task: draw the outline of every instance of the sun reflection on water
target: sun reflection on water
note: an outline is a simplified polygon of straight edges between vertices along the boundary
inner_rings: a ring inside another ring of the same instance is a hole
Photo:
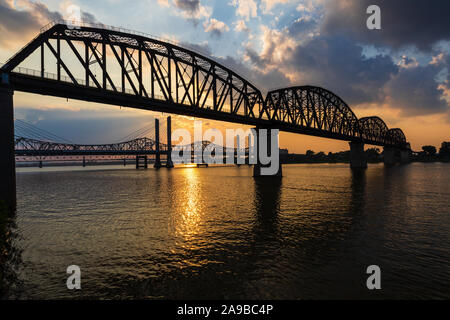
[[[182,173],[182,179],[175,192],[175,211],[173,217],[173,226],[175,234],[177,238],[177,244],[186,249],[195,249],[195,239],[197,239],[202,232],[202,223],[204,215],[203,208],[201,183],[198,170],[190,168],[180,170]]]

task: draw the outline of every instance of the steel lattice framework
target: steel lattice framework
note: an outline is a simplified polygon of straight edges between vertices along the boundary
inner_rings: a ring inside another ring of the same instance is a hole
[[[311,132],[316,131],[321,132],[323,136],[335,137],[340,136],[347,140],[349,137],[356,139],[360,138],[360,131],[358,125],[358,119],[348,105],[341,99],[331,92],[323,88],[308,86],[299,86],[301,87],[284,88],[269,92],[266,101],[267,106],[270,111],[271,119],[275,121],[287,122],[293,125],[309,128]]]
[[[393,128],[395,129],[390,129],[387,134],[385,144],[388,145],[397,145],[406,146],[410,150],[410,146],[406,139],[404,132],[401,129],[397,128]]]
[[[168,154],[168,149],[167,144],[160,143],[158,152],[155,140],[147,138],[140,138],[124,142],[110,144],[88,145],[61,143],[49,141],[45,141],[22,137],[15,137],[15,156],[38,156],[42,157],[51,156],[76,156],[99,155],[153,155],[158,153],[163,154]],[[201,141],[201,155],[206,151],[210,152],[215,150],[223,152],[225,154],[229,153],[236,154],[240,151],[248,156],[249,151],[248,147],[240,149],[234,148],[226,148],[208,141]],[[179,145],[172,148],[176,152],[180,152],[188,148],[192,154],[196,153],[196,145],[193,143],[189,145]]]
[[[143,138],[136,139],[129,141],[113,144],[91,145],[68,144],[46,141],[42,141],[28,138],[18,137],[15,140],[15,152],[16,156],[66,156],[89,155],[148,155],[157,153],[156,143],[153,139]],[[160,143],[160,154],[167,154],[167,145]]]
[[[389,129],[383,120],[378,117],[375,116],[371,117],[367,117],[359,119],[359,126],[362,134],[362,138],[366,141],[375,141],[381,144],[386,144],[387,140]]]
[[[102,25],[82,24],[73,25],[67,22],[55,22],[44,28],[41,33],[7,62],[1,69],[3,83],[11,85],[14,90],[101,103],[231,122],[284,131],[350,141],[360,141],[365,143],[384,146],[388,145],[405,148],[408,144],[401,129],[388,130],[380,118],[364,118],[359,120],[347,104],[335,94],[323,88],[308,86],[285,88],[269,92],[265,100],[256,87],[230,69],[205,56],[171,43],[155,39],[145,35]],[[32,55],[40,56],[40,70],[25,69],[20,65]]]

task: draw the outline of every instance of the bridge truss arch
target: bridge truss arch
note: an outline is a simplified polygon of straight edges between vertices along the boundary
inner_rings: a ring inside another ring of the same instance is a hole
[[[322,132],[321,136],[336,138],[343,137],[348,140],[356,140],[361,138],[358,119],[348,105],[339,97],[330,91],[323,88],[311,86],[297,86],[288,88],[279,89],[269,92],[266,99],[267,108],[271,119],[274,121],[280,121]]]
[[[213,113],[219,120],[228,120],[233,116],[257,120],[269,118],[264,108],[264,100],[261,93],[256,87],[233,71],[210,58],[174,44],[122,29],[92,24],[73,25],[64,21],[58,21],[43,29],[41,33],[6,63],[2,68],[2,72],[13,73],[12,83],[17,90],[92,101],[144,109],[211,118]],[[24,68],[21,64],[32,55],[40,59],[40,70]],[[46,83],[35,81],[33,86],[29,86],[31,79],[47,80]]]
[[[57,21],[42,29],[40,34],[9,60],[0,70],[2,82],[14,90],[101,103],[243,124],[253,126],[335,139],[379,145],[405,145],[406,139],[400,129],[387,132],[387,125],[379,118],[364,118],[359,120],[345,101],[330,91],[316,86],[298,86],[270,91],[265,100],[259,89],[239,75],[211,58],[180,46],[139,33],[107,26],[84,23],[75,25],[64,21]],[[25,66],[27,60],[38,61],[40,68],[30,69]]]
[[[385,122],[380,118],[376,116],[366,117],[359,119],[359,126],[361,131],[362,139],[365,141],[375,142],[378,144],[382,144],[386,143],[386,137],[387,139],[389,129]]]
[[[391,129],[388,131],[385,143],[387,145],[395,146],[399,146],[405,148],[410,149],[410,146],[403,131],[402,130],[398,128],[393,128],[395,129]]]
[[[20,137],[15,138],[15,152],[17,156],[54,156],[69,155],[73,156],[80,155],[99,155],[142,154],[154,154],[157,150],[157,144],[155,140],[147,138],[140,138],[128,141],[112,144],[87,145],[75,144],[61,143],[50,141],[43,141],[30,138]],[[168,148],[166,144],[159,143],[159,149],[161,153],[167,153]]]

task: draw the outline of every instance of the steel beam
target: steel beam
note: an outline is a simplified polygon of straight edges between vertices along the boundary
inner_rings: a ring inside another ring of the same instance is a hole
[[[156,147],[155,162],[154,167],[158,169],[161,168],[160,151],[160,132],[159,119],[155,119],[155,139]]]
[[[9,208],[14,210],[16,206],[16,180],[15,165],[14,142],[14,126],[13,89],[7,86],[0,86],[0,151],[1,149],[0,158],[0,202],[3,202]]]
[[[169,168],[173,168],[174,166],[172,159],[172,137],[171,132],[172,128],[171,121],[171,116],[167,117],[167,156],[166,167]]]

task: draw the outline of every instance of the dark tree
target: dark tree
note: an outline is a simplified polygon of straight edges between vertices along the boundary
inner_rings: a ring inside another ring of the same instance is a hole
[[[437,151],[436,147],[432,146],[423,146],[422,149],[428,156],[432,156],[436,155]]]
[[[443,142],[439,151],[439,155],[442,157],[446,157],[450,156],[450,142]]]
[[[376,148],[370,148],[365,151],[368,160],[372,162],[375,162],[379,160],[380,158],[380,149]]]

